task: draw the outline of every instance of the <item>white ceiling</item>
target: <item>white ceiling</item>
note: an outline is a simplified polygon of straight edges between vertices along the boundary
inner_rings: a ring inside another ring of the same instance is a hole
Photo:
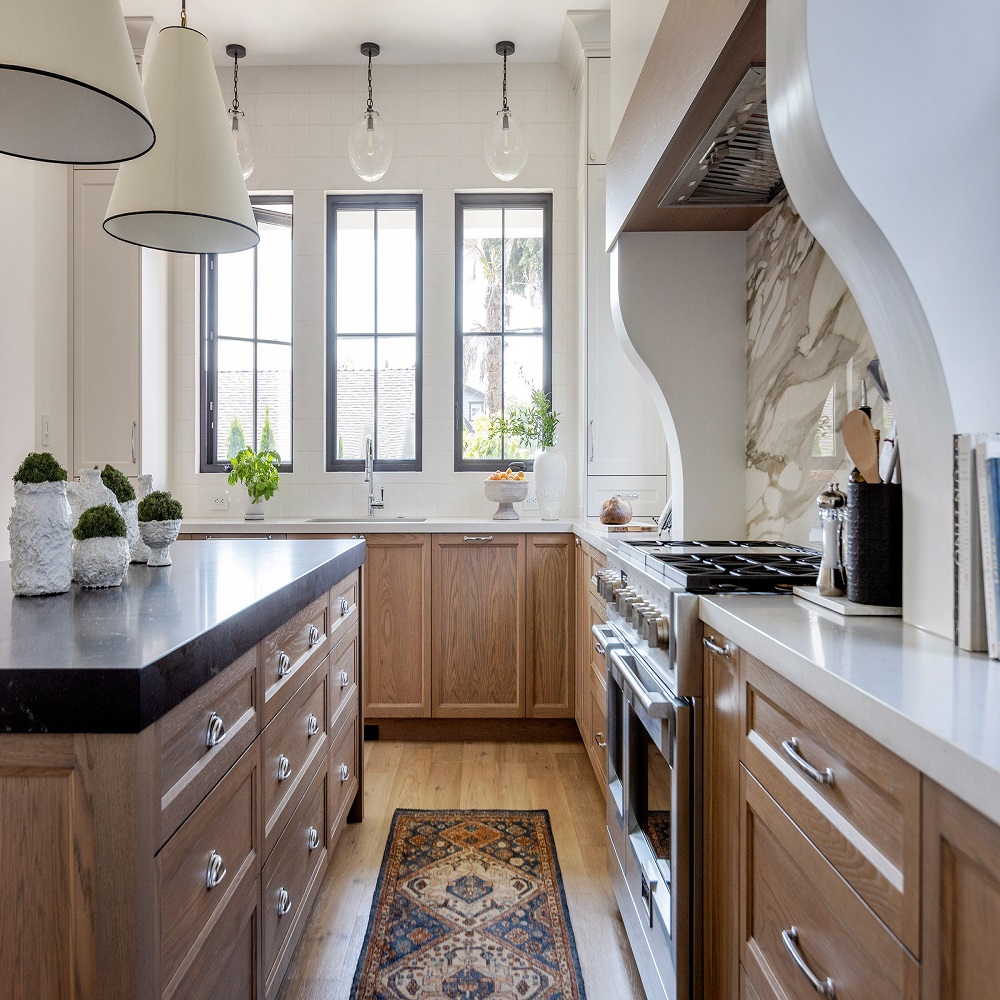
[[[358,46],[367,39],[381,44],[381,61],[392,64],[453,64],[496,60],[495,42],[510,38],[518,47],[513,59],[528,62],[556,62],[567,9],[608,9],[609,0],[332,0],[188,0],[188,24],[208,36],[216,65],[226,64],[225,45],[231,42],[243,43],[248,51],[246,65],[339,65],[363,62]],[[153,16],[161,26],[179,23],[180,0],[120,0],[125,16]]]

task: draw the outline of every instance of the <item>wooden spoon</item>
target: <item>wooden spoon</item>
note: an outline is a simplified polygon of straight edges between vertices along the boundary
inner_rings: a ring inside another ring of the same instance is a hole
[[[849,456],[861,473],[866,483],[880,483],[878,453],[875,432],[869,416],[859,409],[848,411],[843,421],[841,430],[845,446]]]

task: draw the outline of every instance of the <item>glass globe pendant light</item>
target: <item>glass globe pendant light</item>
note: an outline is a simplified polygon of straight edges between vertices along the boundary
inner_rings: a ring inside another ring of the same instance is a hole
[[[497,112],[496,121],[486,138],[484,146],[487,163],[492,173],[501,181],[510,181],[517,177],[524,167],[527,159],[527,141],[523,126],[515,118],[509,108],[507,98],[507,57],[515,52],[514,42],[502,41],[496,44],[496,52],[504,58],[503,83],[503,104],[501,110]]]
[[[245,120],[245,113],[240,110],[238,94],[238,59],[246,57],[246,47],[240,44],[232,43],[226,46],[226,54],[234,59],[234,91],[232,105],[228,112],[231,123],[232,136],[239,158],[244,180],[248,179],[254,169],[254,152],[251,131]]]
[[[370,182],[378,181],[387,171],[392,155],[392,138],[381,122],[373,104],[372,77],[372,58],[379,55],[380,46],[372,42],[365,42],[360,47],[361,53],[368,58],[368,98],[366,111],[354,123],[348,136],[348,154],[353,169],[361,179]]]

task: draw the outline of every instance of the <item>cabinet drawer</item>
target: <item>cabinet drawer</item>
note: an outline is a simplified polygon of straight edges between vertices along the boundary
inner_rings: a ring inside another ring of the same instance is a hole
[[[328,691],[329,683],[328,664],[325,659],[295,693],[262,735],[262,792],[264,823],[264,858],[270,854],[294,807],[328,747]]]
[[[358,789],[359,728],[358,723],[358,705],[356,699],[342,717],[342,727],[332,740],[329,760],[330,782],[330,845],[334,844]]]
[[[255,646],[217,676],[168,713],[159,723],[161,768],[161,844],[171,836],[252,742],[258,733],[257,706],[257,650]]]
[[[258,994],[260,932],[259,919],[259,904],[260,882],[246,880],[243,887],[227,906],[224,914],[201,946],[183,978],[172,993],[163,995],[163,1000],[241,1000],[254,1000]]]
[[[216,787],[157,854],[156,867],[159,890],[161,941],[160,947],[161,975],[165,994],[171,994],[194,960],[201,941],[209,934],[245,881],[254,882],[259,870],[259,830],[258,823],[259,753],[256,741],[231,768]]]
[[[606,749],[607,731],[606,708],[606,695],[604,689],[596,682],[596,678],[592,671],[589,692],[589,702],[590,708],[589,729],[591,744],[589,750],[603,788],[607,781],[607,764]]]
[[[749,981],[762,998],[778,997],[790,1000],[814,1000],[819,990],[810,982],[810,973],[823,984],[831,980],[837,1000],[916,1000],[919,987],[919,965],[758,783],[745,769],[740,769],[743,810],[741,821],[741,959]],[[797,952],[803,966],[798,965],[792,952]]]
[[[271,722],[318,661],[323,658],[329,648],[329,595],[322,595],[262,641],[260,660],[264,692],[264,726]]]
[[[745,732],[741,752],[742,761],[761,784],[915,956],[919,955],[920,773],[879,744],[745,652],[742,659],[745,700]]]
[[[341,637],[352,627],[358,624],[360,615],[360,578],[359,571],[355,571],[330,590],[330,622],[329,633],[333,642],[339,642]]]
[[[330,661],[330,702],[329,729],[331,733],[337,719],[344,707],[356,693],[359,673],[360,644],[358,626],[354,626],[337,644],[331,652]]]
[[[308,905],[313,885],[322,871],[328,854],[327,815],[328,771],[324,768],[317,772],[264,867],[262,900],[263,964],[267,984],[265,992],[269,997],[280,983],[280,976],[287,961],[279,962],[283,946],[289,941],[289,952],[294,946],[292,931],[299,926],[308,914]]]

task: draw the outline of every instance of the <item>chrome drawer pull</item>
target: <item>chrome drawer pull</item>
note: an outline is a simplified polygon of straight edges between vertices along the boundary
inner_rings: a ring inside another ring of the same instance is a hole
[[[312,851],[316,849],[320,846],[320,838],[317,829],[314,827],[310,827],[307,832],[307,841],[309,850]]]
[[[342,783],[348,781],[350,776],[348,765],[346,763],[342,763],[339,768],[339,772],[340,778]]]
[[[226,729],[222,718],[217,713],[212,712],[209,720],[206,737],[206,748],[210,749],[220,744],[224,739],[226,735]]]
[[[599,655],[603,656],[605,655],[605,651],[601,644],[595,640],[594,643],[594,649]]]
[[[320,631],[314,624],[310,624],[308,631],[308,643],[310,647],[312,647],[318,644],[320,640]]]
[[[307,718],[306,723],[307,737],[311,737],[315,735],[319,732],[319,721],[315,715],[310,714]]]
[[[598,747],[602,749],[606,748],[607,744],[604,738],[604,733],[600,732],[595,732],[594,736],[595,742]]]
[[[279,651],[278,656],[278,665],[277,672],[279,678],[285,676],[289,673],[291,665],[290,657],[283,651]]]
[[[781,747],[786,756],[804,773],[817,784],[826,785],[833,789],[835,781],[833,771],[828,767],[821,772],[806,760],[798,751],[799,746],[797,738],[793,737],[782,742]]]
[[[794,925],[790,929],[782,931],[781,937],[787,951],[797,966],[809,981],[813,989],[821,996],[832,999],[836,997],[835,985],[828,976],[824,982],[816,976],[807,963],[798,946],[798,930]]]
[[[224,865],[223,858],[218,853],[213,850],[210,855],[206,873],[206,885],[209,890],[219,885],[227,875],[227,871]]]
[[[279,889],[278,897],[277,910],[279,917],[287,914],[291,908],[291,903],[288,891],[283,887]]]
[[[713,653],[730,659],[734,648],[727,644],[724,647],[719,645],[715,641],[715,636],[713,635],[710,637],[703,637],[703,645]]]
[[[466,542],[488,542],[493,541],[494,535],[480,535],[482,536],[465,535],[462,539]]]
[[[280,782],[291,776],[292,770],[290,760],[283,754],[278,756],[277,777]]]
[[[346,671],[342,670],[339,673],[339,678],[340,687],[344,688],[348,686],[350,682],[350,676]]]
[[[351,606],[348,600],[342,597],[339,603],[340,613],[341,617],[347,616],[351,610]]]

